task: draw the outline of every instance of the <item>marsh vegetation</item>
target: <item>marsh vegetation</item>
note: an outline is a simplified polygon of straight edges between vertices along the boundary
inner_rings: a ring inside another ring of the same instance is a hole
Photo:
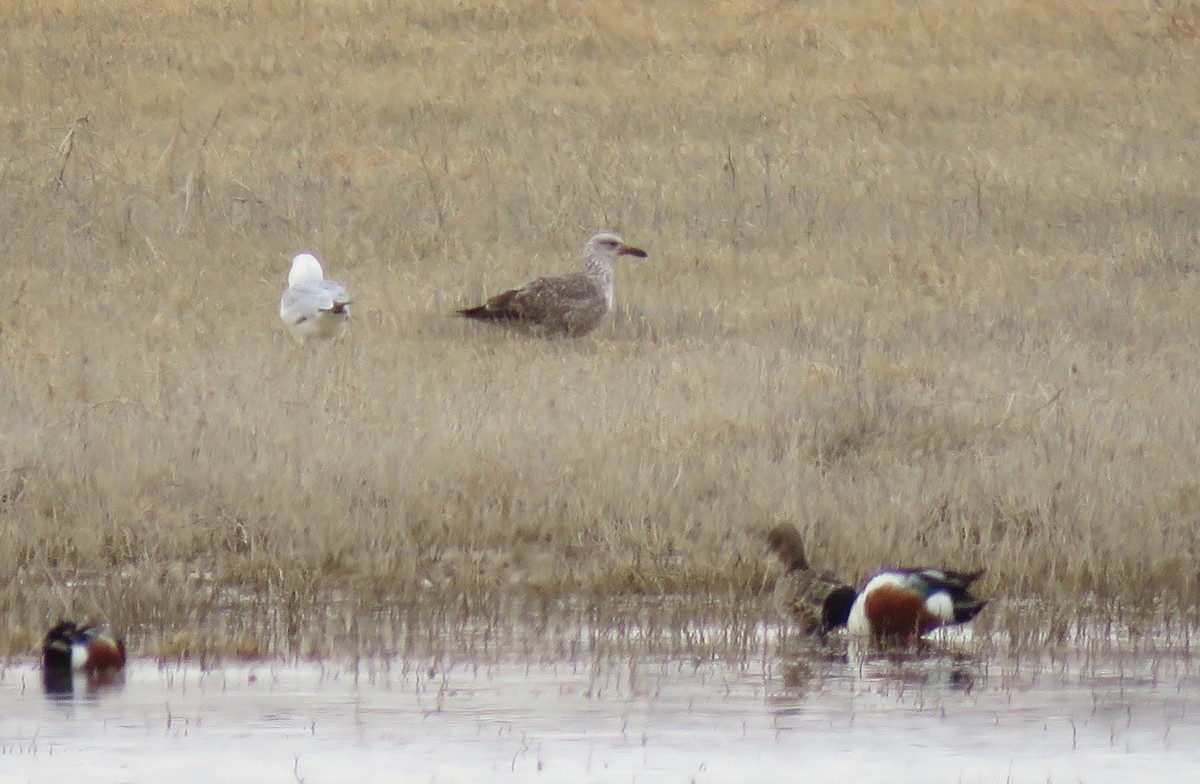
[[[815,564],[852,577],[895,562],[989,568],[979,592],[1002,598],[976,624],[1022,625],[1028,607],[1051,608],[1046,629],[1068,629],[1078,613],[1162,620],[1200,599],[1200,379],[1196,108],[1200,15],[1193,4],[985,2],[971,4],[690,2],[136,2],[107,2],[7,3],[0,41],[9,61],[0,86],[0,623],[18,649],[61,614],[102,619],[157,643],[222,628],[229,613],[269,612],[297,635],[343,600],[487,611],[493,604],[685,594],[750,609],[774,575],[762,534],[780,519],[802,526]],[[512,282],[575,268],[581,241],[606,226],[650,253],[617,269],[614,317],[587,339],[546,341],[488,331],[449,315]],[[314,250],[356,298],[351,326],[336,344],[299,348],[275,316],[292,253]]]

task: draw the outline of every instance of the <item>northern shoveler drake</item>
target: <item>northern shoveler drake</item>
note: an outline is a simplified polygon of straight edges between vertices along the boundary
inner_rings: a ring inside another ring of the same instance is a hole
[[[850,634],[868,636],[878,641],[908,643],[936,628],[969,622],[983,609],[988,601],[971,596],[970,586],[984,573],[983,569],[971,572],[962,572],[927,567],[923,568],[895,568],[880,572],[868,579],[858,594],[845,621]]]
[[[101,686],[116,683],[119,679],[126,662],[126,653],[123,641],[102,633],[90,624],[78,625],[69,621],[61,621],[46,633],[43,645],[43,678],[46,691],[55,695],[72,692],[74,674],[81,673],[87,677],[89,686]]]
[[[799,623],[806,633],[823,635],[832,629],[844,624],[856,597],[856,592],[846,581],[830,573],[813,570],[807,560],[800,532],[791,523],[781,523],[767,533],[768,545],[784,564],[785,572],[777,581],[774,594],[775,601],[781,612]]]
[[[820,608],[820,622],[816,629],[821,635],[845,625],[851,635],[868,636],[877,641],[893,643],[910,643],[923,634],[943,626],[965,623],[977,616],[988,601],[971,596],[970,587],[985,571],[959,572],[936,568],[893,568],[873,574],[857,592],[832,576],[814,573],[808,568],[800,535],[794,526],[785,523],[774,528],[768,535],[768,543],[785,563],[792,608],[801,604],[811,608]]]

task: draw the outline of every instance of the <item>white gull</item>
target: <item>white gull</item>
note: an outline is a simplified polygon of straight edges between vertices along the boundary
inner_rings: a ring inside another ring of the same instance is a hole
[[[300,253],[293,258],[288,280],[288,289],[283,293],[280,303],[280,318],[296,340],[302,343],[311,338],[331,338],[337,336],[344,327],[349,315],[349,306],[352,302],[343,284],[325,279],[321,265],[316,257],[308,253]]]

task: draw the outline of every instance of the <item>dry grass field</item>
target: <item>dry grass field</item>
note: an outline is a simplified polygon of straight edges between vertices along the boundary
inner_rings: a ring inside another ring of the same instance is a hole
[[[798,522],[818,564],[854,577],[894,562],[989,567],[980,592],[1007,599],[979,620],[998,624],[1026,600],[1184,609],[1200,599],[1200,187],[1200,8],[1189,2],[692,2],[101,0],[3,2],[0,89],[0,625],[34,630],[63,612],[146,629],[196,628],[237,597],[317,617],[331,596],[371,602],[681,593],[755,599],[774,574],[761,533],[779,519]],[[535,276],[573,269],[584,239],[596,228],[614,227],[651,258],[621,260],[614,318],[581,340],[540,341],[451,317],[452,310]],[[275,314],[292,253],[314,250],[357,300],[350,329],[336,344],[300,348],[285,333]]]

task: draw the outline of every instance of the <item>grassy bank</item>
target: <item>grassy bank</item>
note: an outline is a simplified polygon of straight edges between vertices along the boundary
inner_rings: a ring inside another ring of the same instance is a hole
[[[0,470],[0,618],[32,628],[64,612],[135,624],[190,625],[233,590],[309,608],[337,592],[384,599],[709,591],[749,599],[771,581],[761,534],[775,520],[797,521],[821,565],[857,577],[886,562],[988,566],[983,594],[1071,601],[1094,595],[1131,605],[1198,600],[1200,394],[1196,187],[1200,16],[1190,4],[897,3],[569,3],[469,0],[433,9],[422,3],[9,3],[0,40],[12,66],[0,78]],[[572,266],[584,239],[596,227],[614,227],[651,255],[618,268],[616,317],[589,339],[548,342],[506,335],[446,315],[490,292]],[[275,313],[292,252],[313,249],[357,300],[351,328],[338,344],[302,350],[285,335]]]

